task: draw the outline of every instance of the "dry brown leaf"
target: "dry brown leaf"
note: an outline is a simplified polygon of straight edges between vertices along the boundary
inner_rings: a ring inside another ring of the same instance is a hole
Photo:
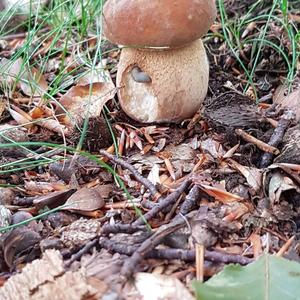
[[[93,188],[83,188],[77,191],[67,200],[66,204],[67,206],[63,208],[64,210],[75,211],[78,213],[83,212],[88,212],[97,210],[102,208],[105,204],[101,194],[101,187],[95,187]]]
[[[228,159],[228,161],[232,167],[239,171],[246,179],[248,184],[257,192],[260,191],[260,190],[262,186],[262,171],[258,169],[253,167],[249,167],[241,165],[235,161],[231,159]]]
[[[75,122],[82,121],[86,117],[96,117],[100,115],[104,104],[108,101],[113,98],[116,92],[115,86],[111,82],[105,83],[103,82],[93,83],[93,86],[87,85],[82,86],[78,85],[73,87],[60,99],[60,104],[64,107],[64,111],[61,107],[58,107],[56,113],[63,124],[70,126]]]
[[[42,97],[48,89],[48,84],[45,79],[43,75],[37,69],[31,66],[31,70],[27,70],[25,74],[24,75],[24,79],[26,79],[26,81],[21,81],[20,83],[20,87],[24,93],[28,96],[38,97]]]
[[[37,209],[40,209],[46,206],[51,207],[56,207],[64,204],[65,202],[75,191],[74,189],[71,189],[63,191],[58,191],[50,193],[44,196],[39,197],[35,199],[34,199],[33,203]]]
[[[294,183],[292,179],[278,171],[272,174],[269,182],[268,189],[268,193],[270,201],[272,204],[279,203],[282,192],[289,190],[296,190],[300,193],[300,190],[298,186]]]
[[[258,234],[252,233],[249,238],[249,242],[250,241],[253,248],[253,252],[254,256],[255,259],[259,257],[262,253],[262,247],[261,238]]]
[[[202,151],[211,155],[213,158],[218,159],[222,158],[225,154],[225,151],[220,143],[210,138],[207,139],[201,142],[200,146]]]
[[[17,258],[21,255],[24,255],[29,252],[33,252],[32,250],[35,245],[40,241],[41,237],[38,233],[34,231],[29,229],[25,226],[14,229],[4,235],[3,240],[3,254],[6,264],[10,267],[12,266],[16,258]]]
[[[209,195],[216,199],[217,200],[225,204],[237,201],[239,201],[243,200],[243,198],[239,196],[228,192],[219,188],[203,184],[200,184],[201,189]]]

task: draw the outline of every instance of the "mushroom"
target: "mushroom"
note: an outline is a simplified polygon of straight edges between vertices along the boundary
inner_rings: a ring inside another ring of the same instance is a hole
[[[124,0],[109,0],[104,4],[103,15],[103,28],[105,37],[112,42],[126,46],[122,50],[118,67],[117,82],[119,101],[124,111],[135,120],[146,123],[155,122],[178,122],[191,117],[200,107],[206,95],[208,86],[209,68],[207,57],[201,38],[208,30],[216,17],[215,0],[142,0],[138,1]]]

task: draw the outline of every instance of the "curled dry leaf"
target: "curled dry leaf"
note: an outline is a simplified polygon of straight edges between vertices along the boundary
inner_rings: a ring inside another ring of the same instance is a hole
[[[79,85],[72,87],[60,100],[60,104],[65,108],[58,107],[56,113],[60,121],[64,124],[72,127],[72,123],[82,121],[86,117],[95,117],[99,116],[102,110],[104,104],[109,100],[113,98],[116,92],[115,86],[110,82],[107,83],[103,82],[99,82],[97,83],[93,83],[93,85],[85,85],[83,86]]]
[[[225,204],[237,201],[239,201],[243,200],[243,198],[239,196],[228,192],[220,188],[207,185],[203,184],[200,184],[200,186],[203,191],[217,200]]]
[[[83,188],[77,191],[67,200],[66,204],[67,206],[63,209],[65,210],[74,211],[78,213],[94,211],[102,208],[105,204],[101,194],[101,186],[97,187],[91,188]]]
[[[69,189],[71,190],[53,192],[48,194],[44,196],[39,197],[34,200],[33,203],[37,209],[40,209],[46,206],[51,207],[56,207],[64,204],[65,202],[75,191],[74,189]]]
[[[256,168],[244,166],[231,159],[228,159],[229,164],[234,168],[240,172],[246,179],[248,184],[257,192],[260,191],[262,184],[262,171]]]
[[[25,114],[21,114],[21,113],[14,110],[10,108],[9,111],[10,114],[15,121],[20,125],[24,125],[25,128],[30,128],[34,125],[29,123],[33,121],[32,120],[30,116]]]
[[[271,177],[267,188],[268,192],[269,198],[272,204],[279,203],[280,201],[281,196],[282,192],[289,190],[297,190],[297,192],[300,192],[300,188],[294,183],[292,179],[278,171],[279,172],[271,173]]]

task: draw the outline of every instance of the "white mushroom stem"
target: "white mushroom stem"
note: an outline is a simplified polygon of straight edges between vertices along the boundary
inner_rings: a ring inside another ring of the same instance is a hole
[[[182,48],[160,51],[160,50],[128,48],[122,49],[117,76],[117,84],[119,88],[119,97],[120,103],[124,111],[134,119],[145,123],[154,122],[178,122],[191,117],[200,107],[205,97],[207,92],[209,73],[209,67],[207,58],[203,44],[201,40],[198,40]]]

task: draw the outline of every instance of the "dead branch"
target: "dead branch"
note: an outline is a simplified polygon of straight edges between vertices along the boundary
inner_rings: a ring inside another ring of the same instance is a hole
[[[285,132],[288,128],[290,124],[295,117],[295,113],[291,110],[285,110],[278,123],[278,126],[275,128],[273,133],[268,144],[273,147],[277,147],[282,140],[284,136]],[[272,162],[273,154],[269,153],[264,153],[261,160],[260,165],[261,169],[266,167]]]
[[[162,199],[160,199],[158,203],[154,205],[152,209],[133,223],[134,226],[142,225],[143,224],[154,217],[160,212],[167,207],[174,204],[183,192],[187,189],[190,184],[192,180],[189,178],[187,178],[173,193],[169,194],[166,198]]]
[[[121,270],[121,275],[126,279],[132,276],[135,268],[143,258],[145,258],[146,254],[157,246],[167,236],[177,230],[186,225],[186,220],[189,220],[197,214],[197,211],[193,211],[187,215],[183,218],[176,218],[170,223],[162,226],[151,236],[143,242],[128,260],[126,260]]]
[[[197,206],[197,202],[200,197],[201,193],[201,189],[196,185],[194,185],[186,197],[180,208],[180,210],[179,212],[183,215],[185,215]]]
[[[111,225],[107,224],[102,227],[102,234],[109,234],[124,233],[131,234],[140,231],[145,231],[150,230],[145,226],[140,226],[142,225],[136,226],[135,226],[131,224],[117,224]]]
[[[160,259],[173,260],[177,259],[188,262],[192,262],[195,261],[195,250],[175,249],[169,248],[171,249],[153,249],[146,254],[144,258]],[[217,263],[226,263],[224,264],[232,263],[236,263],[242,265],[246,265],[254,261],[253,259],[239,255],[233,254],[229,254],[216,251],[209,251],[205,250],[205,260]],[[139,245],[129,245],[125,243],[116,243],[115,241],[111,241],[107,238],[101,237],[99,241],[99,246],[109,251],[130,256],[138,249]]]
[[[96,239],[94,239],[89,242],[76,253],[72,255],[72,257],[63,265],[67,268],[70,267],[72,263],[80,259],[82,256],[90,251],[90,249],[97,245],[98,241],[97,237]]]
[[[237,129],[236,128],[235,133],[246,141],[256,146],[261,150],[265,152],[270,153],[276,155],[278,155],[280,152],[277,148],[270,145],[254,137],[243,130],[241,129]]]
[[[156,199],[160,198],[161,195],[156,188],[149,180],[145,178],[130,164],[124,160],[113,155],[104,150],[99,150],[100,154],[104,156],[110,160],[121,166],[126,169],[129,170],[136,179],[137,180],[149,190],[152,196]]]

